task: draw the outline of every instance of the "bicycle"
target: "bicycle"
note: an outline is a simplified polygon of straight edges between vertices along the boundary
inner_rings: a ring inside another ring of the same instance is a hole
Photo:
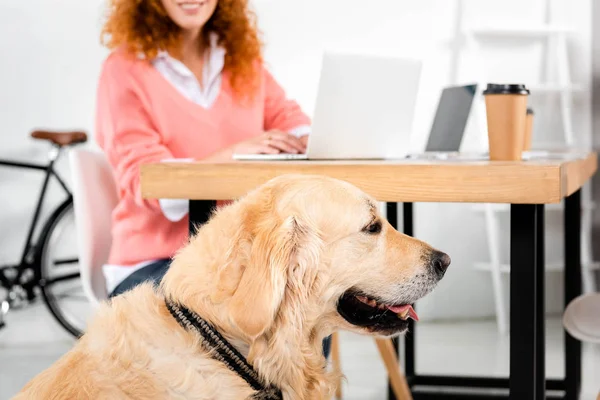
[[[92,307],[85,296],[80,280],[77,255],[76,243],[65,238],[64,233],[73,233],[72,239],[76,239],[73,208],[73,197],[65,182],[53,167],[65,148],[87,142],[87,135],[83,132],[60,132],[36,130],[31,133],[32,138],[50,142],[52,146],[48,155],[48,163],[44,165],[4,160],[0,160],[0,166],[44,171],[45,175],[20,260],[18,264],[0,266],[0,288],[6,292],[6,298],[0,302],[0,328],[5,325],[5,316],[11,308],[18,308],[34,301],[39,291],[49,310],[58,323],[75,337],[81,337],[85,327],[85,316]],[[66,199],[55,208],[43,224],[37,239],[34,237],[51,176],[55,178],[66,195]],[[75,299],[76,303],[70,303],[70,294]]]

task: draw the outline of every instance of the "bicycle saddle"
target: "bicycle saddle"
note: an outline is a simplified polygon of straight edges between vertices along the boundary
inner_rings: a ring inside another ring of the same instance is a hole
[[[36,130],[31,133],[31,137],[35,139],[47,140],[59,146],[65,146],[73,144],[83,143],[87,141],[87,133],[80,131],[56,131]]]

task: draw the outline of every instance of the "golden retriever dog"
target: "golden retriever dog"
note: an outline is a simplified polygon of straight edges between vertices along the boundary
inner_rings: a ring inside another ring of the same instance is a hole
[[[312,400],[330,398],[338,377],[328,371],[322,349],[322,340],[336,330],[343,329],[370,335],[390,336],[406,332],[409,318],[417,319],[411,304],[430,292],[442,278],[450,262],[449,257],[423,242],[398,232],[380,215],[374,199],[347,182],[314,175],[284,175],[271,180],[235,202],[218,210],[176,255],[160,286],[144,284],[101,305],[82,336],[73,349],[27,384],[14,399],[203,399],[235,400],[253,398],[255,391],[245,380],[212,356],[200,342],[199,333],[181,326],[165,306],[165,299],[172,299],[195,313],[210,324],[247,359],[264,383],[280,389],[284,400]]]

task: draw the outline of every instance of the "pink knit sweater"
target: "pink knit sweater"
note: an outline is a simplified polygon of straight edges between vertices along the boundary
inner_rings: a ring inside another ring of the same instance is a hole
[[[120,265],[133,265],[146,260],[171,257],[185,242],[188,236],[188,217],[176,222],[171,222],[162,214],[158,201],[142,199],[140,188],[140,165],[170,158],[190,158],[201,159],[237,142],[258,135],[267,130],[276,129],[287,131],[302,125],[311,125],[309,120],[296,103],[286,98],[285,93],[266,69],[262,68],[262,77],[260,89],[251,104],[243,105],[233,99],[227,72],[223,73],[222,86],[218,97],[210,108],[206,109],[186,99],[146,61],[132,58],[117,50],[109,56],[103,66],[98,86],[96,118],[96,140],[107,156],[113,168],[119,191],[119,202],[112,215],[112,232],[113,240],[108,263]]]

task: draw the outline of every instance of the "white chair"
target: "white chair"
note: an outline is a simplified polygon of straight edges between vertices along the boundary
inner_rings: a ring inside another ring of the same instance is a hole
[[[79,148],[70,150],[69,157],[70,167],[72,175],[75,220],[78,238],[78,249],[81,280],[85,294],[94,306],[107,298],[106,282],[101,268],[107,261],[112,240],[111,233],[111,216],[118,200],[117,188],[112,171],[104,154],[93,150]]]
[[[581,295],[571,301],[566,308],[563,317],[563,325],[568,333],[576,339],[583,342],[600,344],[600,293],[594,293]],[[600,400],[600,392],[597,399]]]

